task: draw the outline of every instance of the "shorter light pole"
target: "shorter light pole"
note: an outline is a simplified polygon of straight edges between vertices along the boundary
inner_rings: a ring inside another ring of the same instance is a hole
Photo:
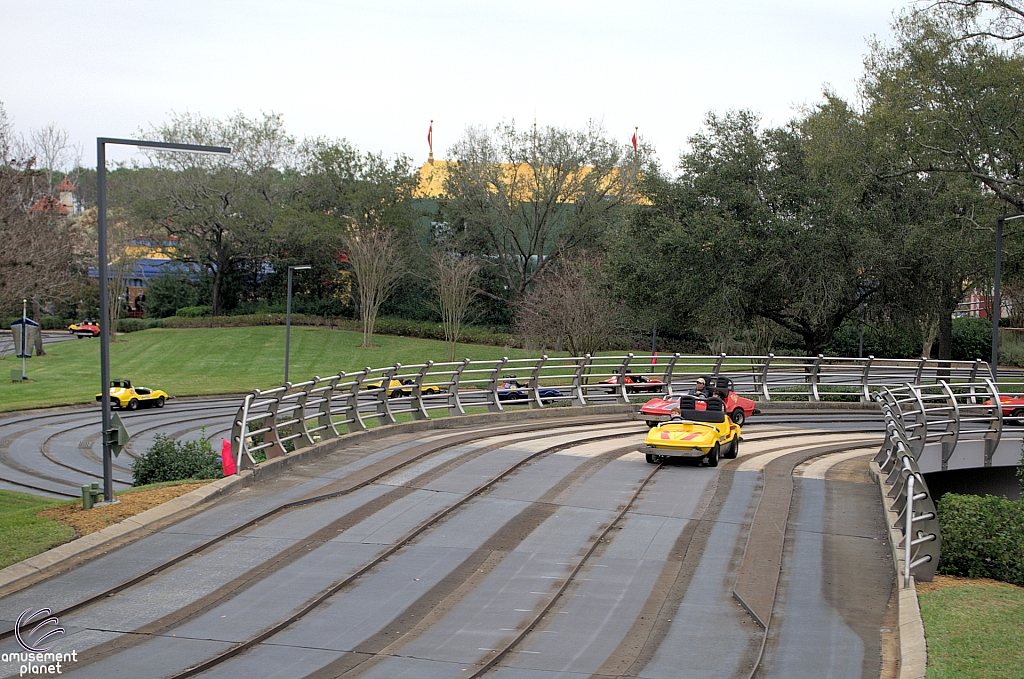
[[[997,382],[999,333],[999,322],[1001,314],[1001,303],[1000,278],[1003,222],[1024,218],[1024,213],[997,218],[995,251],[992,326],[991,370],[993,382]]]
[[[290,341],[290,325],[291,311],[292,289],[292,278],[294,270],[308,270],[313,268],[309,265],[288,266],[287,281],[286,323],[286,342],[285,353],[284,376],[284,383],[288,385],[289,371]]]

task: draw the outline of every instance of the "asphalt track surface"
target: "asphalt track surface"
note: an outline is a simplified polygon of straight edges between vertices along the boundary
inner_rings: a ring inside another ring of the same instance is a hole
[[[0,489],[13,490],[62,499],[81,496],[80,486],[102,480],[99,404],[83,407],[20,412],[0,415]],[[239,407],[239,397],[197,400],[172,399],[161,409],[151,407],[132,412],[118,411],[132,437],[125,449],[114,461],[113,475],[115,491],[131,486],[131,460],[152,445],[156,434],[161,433],[182,440],[196,439],[204,434],[213,441],[219,453],[219,438],[229,436],[232,419]]]
[[[402,434],[355,445],[226,497],[192,516],[0,600],[0,653],[18,652],[10,630],[23,609],[49,607],[67,631],[51,651],[78,653],[62,677],[490,677],[536,679],[590,677],[887,677],[894,580],[877,489],[866,477],[866,462],[880,443],[879,421],[863,412],[802,417],[760,416],[747,424],[739,457],[712,468],[687,464],[648,465],[640,448],[646,426],[617,416],[523,422],[484,429]],[[233,410],[185,413],[191,404],[182,401],[128,416],[154,426],[161,417],[188,436],[204,421],[210,432],[229,420]],[[53,437],[42,420],[25,413],[0,422],[27,437]],[[97,410],[53,415],[84,424]],[[0,670],[16,677],[19,667],[7,663]]]

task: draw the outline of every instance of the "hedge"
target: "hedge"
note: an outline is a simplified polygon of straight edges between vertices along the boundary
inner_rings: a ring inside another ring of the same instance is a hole
[[[985,577],[1024,586],[1024,500],[1011,500],[991,495],[981,496],[947,493],[939,500],[938,509],[942,543],[938,573],[974,578]]]

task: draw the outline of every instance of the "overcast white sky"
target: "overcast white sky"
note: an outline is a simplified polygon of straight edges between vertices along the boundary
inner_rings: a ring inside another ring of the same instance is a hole
[[[797,106],[815,103],[826,85],[848,99],[854,99],[869,36],[887,39],[893,13],[910,5],[910,0],[636,0],[631,2],[590,0],[520,0],[516,2],[376,0],[290,0],[286,2],[209,0],[0,0],[0,98],[19,133],[54,121],[85,148],[84,165],[95,165],[96,136],[126,137],[178,110],[222,117],[239,110],[250,116],[269,111],[283,113],[287,129],[295,136],[345,137],[363,150],[409,154],[420,164],[427,156],[426,131],[433,118],[435,154],[440,158],[468,124],[492,126],[508,118],[519,123],[581,127],[590,117],[601,121],[610,133],[627,143],[635,125],[669,168],[710,109],[753,108],[769,123],[784,124]]]

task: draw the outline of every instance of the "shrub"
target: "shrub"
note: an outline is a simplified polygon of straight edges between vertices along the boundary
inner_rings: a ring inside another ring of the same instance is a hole
[[[196,306],[178,308],[174,316],[188,318],[194,318],[207,317],[212,315],[212,307],[208,305]]]
[[[942,540],[939,573],[969,577],[988,577],[1024,587],[1024,500],[1010,500],[992,495],[980,496],[947,493],[939,500],[938,509]]]
[[[953,360],[974,360],[979,358],[987,361],[991,358],[992,329],[990,320],[976,318],[955,318],[952,325],[952,341],[951,354]]]
[[[42,330],[67,330],[67,326],[71,323],[59,316],[43,316],[40,320],[40,325]]]
[[[161,482],[189,479],[207,479],[220,478],[223,474],[220,458],[214,451],[204,429],[203,433],[199,439],[194,441],[183,441],[172,439],[164,434],[157,434],[153,445],[141,456],[132,463],[133,485],[137,486]]]
[[[119,319],[117,323],[117,332],[122,333],[127,333],[140,331],[156,327],[164,327],[162,319],[144,319],[128,318],[126,319]]]

